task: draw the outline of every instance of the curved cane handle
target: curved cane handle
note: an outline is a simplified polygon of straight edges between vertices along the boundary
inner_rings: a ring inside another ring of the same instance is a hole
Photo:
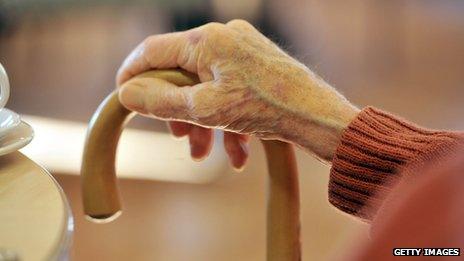
[[[115,165],[116,151],[119,138],[126,122],[130,120],[134,114],[122,106],[118,98],[118,93],[116,90],[104,100],[95,113],[90,121],[82,161],[81,176],[84,212],[91,220],[98,222],[107,222],[116,218],[122,212],[116,180]],[[280,141],[263,141],[268,164],[269,180],[269,192],[267,218],[267,260],[300,260],[299,223],[299,202],[298,179],[295,156],[291,145]],[[154,77],[168,81],[179,86],[193,85],[199,82],[196,76],[181,70],[156,70],[144,73],[135,77]]]

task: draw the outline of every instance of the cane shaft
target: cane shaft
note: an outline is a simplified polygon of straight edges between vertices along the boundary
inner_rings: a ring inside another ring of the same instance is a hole
[[[131,119],[134,114],[122,106],[118,98],[118,91],[115,91],[104,100],[95,113],[90,122],[84,150],[81,172],[84,213],[94,221],[102,222],[113,220],[121,210],[121,204],[116,179],[115,165],[117,145],[124,126]],[[299,229],[299,212],[298,179],[295,159],[292,145],[278,141],[262,141],[265,149],[268,164],[269,180],[269,193],[267,215],[267,261],[290,261],[299,260],[300,256]],[[199,82],[197,76],[178,70],[154,70],[135,77],[153,77],[165,80],[179,86],[193,85]]]

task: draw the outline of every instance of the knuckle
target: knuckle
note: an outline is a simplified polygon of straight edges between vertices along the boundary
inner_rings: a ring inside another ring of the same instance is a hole
[[[145,104],[145,109],[150,113],[158,116],[160,113],[160,108],[159,103],[152,99],[144,99]]]
[[[212,34],[218,34],[224,31],[225,27],[225,25],[220,23],[215,22],[211,22],[211,23],[206,24],[204,28],[207,33]]]
[[[157,36],[156,35],[152,35],[147,37],[146,37],[137,48],[138,52],[138,55],[145,56],[149,53]]]
[[[156,36],[157,35],[151,35],[147,37],[142,41],[142,45],[146,47],[150,45],[150,43],[152,43]]]
[[[164,119],[169,119],[173,117],[174,115],[172,108],[171,110],[171,105],[165,102],[159,100],[157,101],[153,101],[147,102],[146,110],[152,115],[159,118]]]
[[[227,25],[238,28],[251,28],[253,27],[250,23],[245,20],[241,19],[234,19],[227,23]]]
[[[200,42],[201,39],[204,38],[204,35],[202,31],[200,30],[193,30],[186,33],[186,37],[188,41],[191,45],[195,45]]]

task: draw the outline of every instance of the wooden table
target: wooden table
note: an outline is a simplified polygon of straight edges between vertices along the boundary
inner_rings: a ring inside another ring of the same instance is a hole
[[[0,260],[60,260],[67,259],[67,253],[70,245],[73,228],[73,220],[67,200],[62,190],[53,177],[43,168],[19,152],[15,152],[0,157]],[[7,259],[6,256],[15,258]]]

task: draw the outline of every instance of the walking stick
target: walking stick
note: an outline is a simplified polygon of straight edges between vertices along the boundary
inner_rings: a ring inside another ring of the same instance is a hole
[[[121,105],[118,98],[118,91],[116,90],[107,97],[100,105],[90,121],[82,159],[81,178],[84,211],[88,218],[96,222],[108,222],[116,218],[121,212],[121,207],[116,179],[115,166],[116,151],[120,135],[125,125],[135,114]],[[269,176],[268,189],[267,216],[267,261],[292,261],[301,259],[300,239],[299,202],[298,177],[295,156],[291,145],[280,141],[262,140],[266,155]],[[199,82],[197,76],[181,70],[152,70],[135,77],[154,77],[168,81],[178,86],[190,86]],[[130,84],[130,80],[125,84]]]

